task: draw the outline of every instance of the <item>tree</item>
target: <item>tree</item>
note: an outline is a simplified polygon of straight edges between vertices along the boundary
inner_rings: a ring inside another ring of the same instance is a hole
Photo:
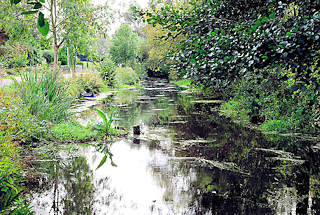
[[[112,39],[112,43],[110,49],[110,54],[117,63],[124,64],[126,67],[129,62],[133,62],[136,56],[137,42],[137,34],[133,32],[131,28],[128,24],[123,24],[115,33],[115,34]]]
[[[101,15],[106,17],[106,13],[100,12],[106,9],[106,7],[97,6],[93,6],[90,2],[90,0],[48,0],[46,5],[44,0],[41,0],[33,2],[26,3],[32,7],[22,13],[28,15],[29,15],[38,13],[38,17],[37,26],[42,35],[47,35],[49,31],[52,33],[54,56],[54,64],[57,65],[58,59],[58,52],[61,47],[68,39],[69,42],[76,42],[70,38],[75,38],[73,33],[81,33],[77,35],[87,37],[85,36],[91,35],[93,28],[100,30],[109,22],[105,22],[103,26],[98,25],[98,19],[101,18]],[[21,0],[11,0],[11,4],[17,4],[21,2]],[[45,18],[44,14],[49,14],[49,18]],[[81,47],[78,44],[77,48]],[[42,13],[45,9],[46,12]]]
[[[215,85],[221,87],[229,86],[233,81],[245,76],[254,76],[260,73],[261,69],[268,66],[280,65],[291,69],[296,75],[297,80],[305,82],[310,78],[311,68],[315,57],[319,58],[320,36],[320,16],[319,12],[320,6],[317,1],[309,0],[280,1],[254,0],[226,0],[222,1],[190,0],[188,10],[183,7],[177,8],[168,5],[161,7],[160,12],[157,8],[150,11],[135,10],[138,16],[144,18],[150,24],[154,25],[159,24],[165,29],[176,33],[166,36],[172,39],[182,34],[189,36],[179,42],[180,49],[171,56],[176,62],[176,67],[181,73],[191,78],[196,82],[209,86]],[[298,11],[289,7],[294,3]],[[285,14],[292,14],[286,19]]]

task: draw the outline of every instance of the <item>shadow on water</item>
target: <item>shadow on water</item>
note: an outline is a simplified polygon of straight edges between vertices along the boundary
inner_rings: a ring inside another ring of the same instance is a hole
[[[116,125],[131,131],[133,125],[140,124],[142,132],[140,136],[129,135],[125,138],[114,141],[110,147],[116,167],[107,162],[99,168],[97,167],[105,155],[95,146],[79,146],[77,152],[62,152],[61,159],[38,164],[38,170],[46,173],[47,177],[38,187],[32,190],[33,199],[32,204],[37,214],[237,214],[320,214],[320,200],[319,147],[311,142],[296,137],[273,135],[267,136],[251,129],[242,127],[220,116],[217,110],[217,102],[191,93],[183,93],[161,79],[143,81],[141,89],[120,91],[105,100],[101,108],[118,105],[118,112],[116,119]],[[85,121],[96,118],[95,111],[88,110],[82,113],[81,118]]]

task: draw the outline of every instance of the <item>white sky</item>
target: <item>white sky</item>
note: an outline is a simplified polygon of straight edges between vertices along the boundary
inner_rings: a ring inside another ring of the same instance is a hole
[[[107,3],[113,10],[118,11],[121,13],[128,11],[130,4],[131,6],[133,2],[134,3],[142,8],[145,8],[148,4],[149,0],[92,0],[93,3],[99,5],[104,5]],[[114,16],[113,24],[112,22],[110,25],[110,30],[108,33],[110,36],[117,30],[124,21],[124,20],[119,18],[118,16]]]

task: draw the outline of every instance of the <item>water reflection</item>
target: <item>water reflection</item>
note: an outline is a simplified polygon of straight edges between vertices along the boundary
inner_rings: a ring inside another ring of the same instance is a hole
[[[139,136],[130,135],[123,140],[114,142],[110,149],[113,155],[113,160],[117,167],[113,167],[109,161],[97,169],[105,155],[95,147],[79,147],[79,155],[70,159],[66,157],[60,161],[43,164],[49,175],[47,182],[35,191],[33,204],[37,214],[230,214],[320,214],[320,196],[319,151],[311,142],[292,137],[272,136],[265,136],[254,130],[242,127],[220,116],[216,110],[217,104],[213,102],[200,102],[205,99],[198,95],[179,93],[171,85],[160,80],[152,80],[142,84],[143,88],[133,91],[123,91],[116,93],[106,101],[103,108],[107,109],[111,106],[118,105],[117,125],[131,131],[133,125],[140,124],[143,134]],[[82,113],[84,119],[95,118],[95,112]],[[202,100],[193,102],[197,98]]]

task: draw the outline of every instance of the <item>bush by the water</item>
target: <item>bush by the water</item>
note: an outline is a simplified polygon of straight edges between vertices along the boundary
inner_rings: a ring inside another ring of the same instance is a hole
[[[46,122],[40,121],[34,116],[29,113],[29,109],[26,105],[22,104],[22,100],[16,95],[9,95],[5,92],[1,92],[0,95],[0,142],[7,140],[12,140],[20,142],[28,142],[32,140],[40,137],[47,130]]]
[[[105,58],[97,67],[97,70],[100,74],[103,79],[107,84],[109,86],[113,86],[114,82],[114,79],[116,67],[115,63],[110,59],[109,58]]]
[[[81,93],[85,92],[90,93],[96,93],[100,92],[103,87],[103,81],[99,74],[95,72],[87,72],[83,74],[81,74],[72,79],[68,80],[68,79],[64,82],[66,86],[67,92],[67,94],[75,98],[76,97],[80,97]]]
[[[238,84],[235,91],[234,97],[224,104],[222,108],[228,116],[237,117],[248,120],[249,119],[253,122],[259,121],[262,125],[262,129],[266,131],[271,131],[286,132],[290,131],[311,132],[319,125],[320,114],[319,109],[319,102],[320,98],[317,92],[317,87],[315,83],[310,81],[310,83],[302,83],[296,82],[294,73],[289,70],[278,68],[271,68],[260,72],[265,75],[258,75],[254,77],[243,78]],[[311,74],[314,78],[320,80],[319,72],[315,70]]]
[[[15,82],[18,88],[19,94],[23,102],[27,107],[32,115],[34,115],[40,120],[45,120],[57,123],[68,120],[71,115],[69,111],[71,107],[74,100],[67,94],[67,90],[60,80],[57,71],[44,71],[41,75],[36,72],[26,72],[21,74],[21,82]]]
[[[118,86],[125,85],[135,85],[139,83],[139,77],[135,71],[132,68],[128,67],[120,67],[116,69],[115,74],[115,80]]]

